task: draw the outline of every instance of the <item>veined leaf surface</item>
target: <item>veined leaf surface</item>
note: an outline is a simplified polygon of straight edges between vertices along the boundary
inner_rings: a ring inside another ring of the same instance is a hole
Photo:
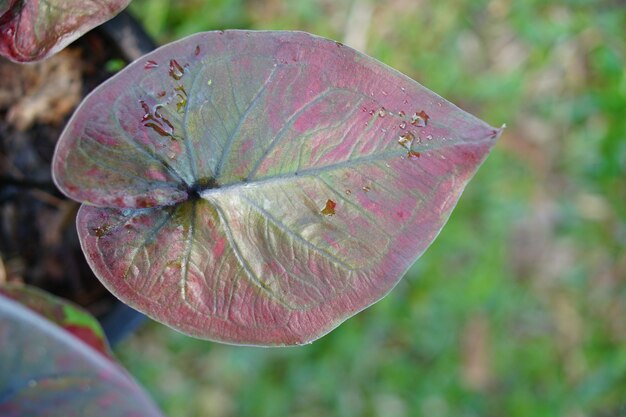
[[[91,29],[112,18],[127,6],[131,0],[0,0],[0,54],[15,62],[30,62],[40,60],[54,54]]]
[[[231,31],[198,34],[165,46],[133,63],[90,95],[75,114],[58,143],[53,164],[54,180],[64,193],[83,203],[77,222],[82,247],[93,270],[118,298],[152,317],[190,335],[230,343],[268,345],[304,344],[325,334],[346,319],[386,295],[438,234],[465,186],[495,142],[499,131],[461,110],[414,81],[375,60],[338,43],[300,32],[259,32]]]
[[[0,385],[0,415],[7,417],[35,416],[42,417],[64,416],[71,417],[99,416],[132,417],[158,417],[162,415],[146,394],[119,365],[60,327],[4,295],[0,294]]]

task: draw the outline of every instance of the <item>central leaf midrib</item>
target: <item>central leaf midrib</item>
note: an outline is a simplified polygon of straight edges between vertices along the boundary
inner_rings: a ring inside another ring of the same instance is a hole
[[[182,264],[183,269],[181,277],[181,283],[180,287],[181,293],[181,298],[188,304],[187,295],[187,282],[189,275],[189,266],[191,254],[193,250],[194,243],[196,230],[196,220],[197,216],[196,212],[197,208],[197,201],[192,201],[191,212],[189,222],[189,228],[187,240],[187,246],[183,255],[183,260]]]
[[[271,298],[286,308],[292,311],[294,310],[288,303],[269,290],[264,284],[261,278],[256,275],[243,255],[240,248],[232,234],[232,229],[226,216],[219,205],[213,205],[223,226],[224,233],[235,256],[241,266],[246,273],[251,282],[264,292]]]
[[[221,184],[218,188],[204,190],[200,192],[200,197],[205,199],[213,194],[219,194],[225,191],[230,191],[235,189],[291,181],[303,178],[312,177],[316,177],[320,174],[329,172],[334,170],[346,168],[365,163],[383,160],[393,157],[400,157],[406,152],[402,150],[396,150],[379,154],[375,157],[370,156],[354,159],[320,167],[311,168],[300,171],[281,174],[265,177],[252,181],[240,181],[227,184]]]

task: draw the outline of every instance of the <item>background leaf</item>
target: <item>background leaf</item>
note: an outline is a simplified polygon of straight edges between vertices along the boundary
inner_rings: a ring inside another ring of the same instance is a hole
[[[102,329],[96,319],[80,307],[66,300],[63,300],[37,288],[23,285],[11,284],[0,286],[0,294],[12,299],[29,308],[60,327],[67,331],[107,357],[113,357]]]
[[[167,324],[194,336],[234,343],[273,345],[304,343],[316,339],[387,293],[440,231],[464,187],[494,143],[499,132],[392,69],[339,43],[297,32],[257,32],[230,31],[199,34],[161,48],[133,64],[92,93],[72,118],[58,145],[53,163],[56,184],[69,196],[85,203],[77,219],[82,246],[94,271],[112,292],[130,305]]]
[[[16,62],[31,62],[45,58],[59,51],[86,32],[113,17],[127,6],[130,0],[21,0],[13,1],[3,0],[0,4],[0,54]]]
[[[15,0],[0,0],[0,18],[2,18],[5,12],[6,13],[13,5],[14,2],[15,4]]]
[[[162,416],[143,391],[121,367],[68,332],[0,293],[0,343],[3,347],[0,357],[0,414],[7,417],[28,416],[125,416]]]

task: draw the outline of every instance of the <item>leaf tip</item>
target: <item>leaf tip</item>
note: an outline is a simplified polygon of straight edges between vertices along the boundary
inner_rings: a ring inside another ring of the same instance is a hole
[[[503,123],[500,128],[494,128],[492,129],[492,133],[490,137],[494,142],[497,141],[507,127],[506,123]]]

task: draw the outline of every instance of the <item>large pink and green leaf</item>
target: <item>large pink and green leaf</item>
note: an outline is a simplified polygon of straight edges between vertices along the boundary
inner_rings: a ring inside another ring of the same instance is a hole
[[[462,191],[495,142],[499,131],[451,104],[414,81],[375,60],[337,43],[303,33],[226,31],[199,34],[168,45],[140,59],[91,94],[76,113],[59,141],[53,164],[54,179],[64,194],[84,203],[76,220],[82,247],[97,276],[117,297],[152,317],[190,335],[230,343],[270,345],[299,344],[315,340],[352,315],[383,297],[439,233]]]
[[[13,289],[9,291],[14,299],[0,293],[0,392],[0,415],[7,417],[37,416],[41,417],[65,416],[158,417],[162,415],[146,394],[123,369],[100,351],[94,349],[68,331],[14,300],[25,297],[29,303],[40,296]],[[65,323],[78,320],[55,314],[53,306],[43,306],[41,312]],[[90,321],[82,317],[79,321],[83,324]],[[46,305],[50,300],[41,299]]]
[[[131,0],[0,0],[0,54],[16,62],[31,62],[45,58],[59,51],[86,32],[113,17],[127,6]]]

